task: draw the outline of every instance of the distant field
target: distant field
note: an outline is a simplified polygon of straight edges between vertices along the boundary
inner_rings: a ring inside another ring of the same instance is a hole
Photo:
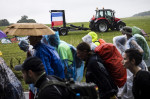
[[[17,43],[9,44],[1,44],[0,42],[0,50],[1,50],[3,54],[2,57],[6,60],[4,61],[8,64],[7,65],[12,67],[19,63],[20,62],[22,63],[26,56],[26,53],[20,50]],[[145,16],[147,17],[136,17],[126,18],[122,18],[122,19],[126,24],[128,26],[136,26],[142,29],[145,29],[143,30],[147,33],[150,33],[150,16]],[[87,33],[91,31],[90,30],[86,31],[75,31],[69,32],[67,36],[60,36],[60,39],[65,41],[75,46],[75,47],[82,41],[81,38],[87,34]],[[122,34],[121,33],[120,31],[113,31],[109,30],[108,32],[104,33],[97,33],[99,37],[99,38],[103,38],[106,42],[112,43],[113,36],[114,37]],[[19,72],[14,71],[13,68],[12,69],[20,80],[22,81],[23,86],[23,87],[26,91],[28,88],[28,86],[24,84],[23,80],[22,80],[21,73]],[[82,23],[72,23],[72,24],[81,26],[83,23],[85,27],[88,27],[89,23],[90,22],[86,22]],[[149,45],[150,45],[150,39],[146,38]],[[3,30],[7,27],[0,27],[0,30]],[[50,26],[49,24],[48,26]]]

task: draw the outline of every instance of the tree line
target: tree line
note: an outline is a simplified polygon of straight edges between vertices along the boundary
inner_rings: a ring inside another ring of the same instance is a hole
[[[37,22],[33,19],[28,19],[28,16],[25,15],[20,17],[22,18],[16,22],[18,23],[35,23]],[[1,19],[0,22],[0,26],[6,26],[10,25],[10,22],[6,19]]]

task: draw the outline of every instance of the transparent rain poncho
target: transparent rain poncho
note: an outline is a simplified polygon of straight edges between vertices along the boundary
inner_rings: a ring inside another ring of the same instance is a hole
[[[24,92],[23,94],[23,89],[21,83],[17,78],[10,68],[6,65],[3,59],[3,58],[0,57],[0,99],[25,99]]]
[[[24,40],[21,40],[18,44],[18,45],[22,51],[23,50],[25,52],[27,52],[29,48],[29,45],[28,41]]]
[[[126,35],[120,35],[122,36],[117,36],[113,38],[113,42],[116,47],[120,52],[123,56],[124,55],[124,51],[127,49],[130,49],[131,48],[143,51],[143,50],[137,43],[134,36],[132,37],[128,40],[127,41]],[[122,99],[134,99],[132,92],[133,75],[127,68],[127,79],[126,83],[123,87],[119,89],[118,95],[121,96]],[[141,68],[145,70],[147,70],[147,67],[144,61],[142,61],[140,65]]]
[[[92,50],[93,50],[98,46],[96,44],[92,42],[92,37],[88,34],[86,35],[83,37],[82,36],[82,40],[90,45],[91,49]]]
[[[132,29],[132,35],[137,34],[141,34],[142,35],[141,29],[135,26],[133,26]]]
[[[136,49],[143,52],[143,57],[144,55],[144,51],[141,46],[143,46],[143,43],[140,47],[139,43],[138,43],[136,38],[138,37],[135,35],[139,35],[140,34],[136,34],[128,40],[126,44],[126,49],[131,49],[129,48]],[[147,70],[147,66],[145,62],[144,63],[144,58],[141,63],[139,65],[142,69]],[[142,40],[138,41],[141,42],[142,42]]]
[[[150,49],[145,38],[141,35],[139,34],[134,34],[133,37],[134,39],[143,50],[143,59],[148,67],[150,66]]]
[[[127,39],[125,35],[120,35],[122,36],[117,36],[113,38],[113,43],[119,51],[121,54],[122,55],[125,51],[126,47],[125,49],[125,46]]]
[[[135,34],[135,35],[128,40],[127,41],[126,35],[117,36],[113,38],[113,42],[114,44],[121,54],[122,56],[123,54],[124,53],[126,49],[130,49],[131,48],[139,50],[144,52],[140,45],[138,43],[136,38],[134,38],[138,36],[135,36],[140,34]],[[141,64],[140,65],[140,66],[142,69],[146,69],[147,71],[147,66],[143,60]]]
[[[23,49],[23,51],[28,53],[28,51],[31,55],[32,57],[35,53],[35,50],[34,50],[32,45],[29,44],[27,40],[22,40],[18,43],[18,47],[19,46],[22,51]]]

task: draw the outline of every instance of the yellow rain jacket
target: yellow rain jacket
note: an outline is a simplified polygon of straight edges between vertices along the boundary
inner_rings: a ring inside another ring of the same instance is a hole
[[[98,47],[100,44],[98,40],[98,35],[94,32],[90,32],[88,33],[92,38],[92,42],[96,44]]]
[[[1,57],[2,53],[0,50],[0,55]]]

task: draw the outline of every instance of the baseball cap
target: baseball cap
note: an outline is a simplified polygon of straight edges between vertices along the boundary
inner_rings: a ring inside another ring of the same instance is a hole
[[[37,57],[30,57],[26,59],[23,64],[15,66],[14,70],[15,68],[16,71],[27,70],[25,71],[29,70],[36,71],[34,72],[43,71],[44,70],[44,66],[41,60],[42,59],[40,59]]]

